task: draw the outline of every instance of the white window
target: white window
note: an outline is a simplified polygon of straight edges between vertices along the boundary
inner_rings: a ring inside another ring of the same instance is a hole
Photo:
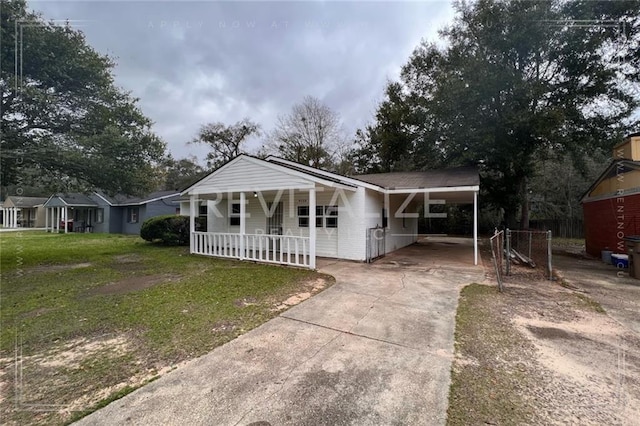
[[[95,222],[98,223],[103,223],[104,219],[104,210],[102,209],[96,209],[95,212]]]
[[[137,207],[130,207],[128,210],[128,222],[131,223],[137,223],[139,219],[139,208]]]

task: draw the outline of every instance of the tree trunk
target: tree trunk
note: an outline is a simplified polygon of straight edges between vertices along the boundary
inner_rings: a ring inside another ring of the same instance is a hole
[[[514,206],[504,207],[504,224],[505,228],[514,229],[516,229],[517,225],[516,214],[517,214],[517,210]]]
[[[523,178],[520,184],[519,190],[521,199],[521,214],[520,229],[529,229],[530,208],[529,207],[529,194],[527,188],[527,182],[526,178]]]

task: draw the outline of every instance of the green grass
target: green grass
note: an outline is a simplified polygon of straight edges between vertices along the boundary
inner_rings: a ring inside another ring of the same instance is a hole
[[[585,244],[585,238],[562,238],[552,237],[552,247],[555,249],[563,249],[574,248],[578,249],[580,248],[584,248]]]
[[[452,382],[450,388],[447,425],[489,424],[506,425],[531,424],[533,409],[522,397],[522,388],[526,388],[528,379],[526,370],[517,368],[509,368],[509,373],[505,374],[504,362],[510,365],[518,365],[520,349],[528,344],[499,312],[506,306],[504,295],[499,293],[496,287],[472,284],[462,290],[456,317],[455,340],[456,359],[452,368]]]
[[[0,234],[2,285],[0,289],[0,354],[3,359],[0,368],[12,373],[15,342],[21,343],[27,376],[25,387],[33,391],[27,401],[35,403],[70,403],[81,396],[144,374],[205,353],[278,315],[273,306],[301,289],[307,281],[320,275],[310,271],[209,258],[189,255],[186,247],[168,247],[151,245],[137,237],[94,234],[53,234],[26,232]],[[116,337],[124,338],[127,344],[119,350],[105,347],[85,354],[81,361],[60,367],[42,366],[42,360],[54,359],[72,343],[110,339]],[[1,416],[15,423],[63,423],[66,418],[55,413],[45,414],[13,410],[9,399],[3,403]],[[115,284],[122,287],[124,281],[135,288],[142,282],[151,282],[155,285],[130,291],[126,287],[111,295],[103,290]],[[45,396],[36,391],[43,386],[49,389]]]
[[[606,313],[605,309],[601,306],[601,304],[589,297],[583,294],[579,293],[575,293],[575,296],[580,300],[579,304],[590,309],[594,310],[594,311],[602,314]]]

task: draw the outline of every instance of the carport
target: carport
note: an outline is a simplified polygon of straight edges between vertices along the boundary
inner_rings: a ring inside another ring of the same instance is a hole
[[[384,188],[385,192],[385,206],[399,206],[398,210],[403,211],[410,205],[419,205],[424,206],[424,217],[439,218],[445,218],[447,213],[431,213],[430,205],[457,204],[473,205],[473,229],[472,233],[473,251],[473,264],[478,266],[478,207],[479,175],[476,167],[459,167],[455,168],[414,172],[404,172],[384,173],[354,176],[355,178]]]
[[[378,259],[375,263],[377,265],[390,265],[402,267],[429,269],[437,268],[452,269],[467,268],[477,266],[475,259],[469,255],[474,249],[474,242],[473,238],[441,236],[421,236],[416,243],[402,248],[388,254],[384,257]],[[478,261],[481,265],[481,260],[479,257]]]

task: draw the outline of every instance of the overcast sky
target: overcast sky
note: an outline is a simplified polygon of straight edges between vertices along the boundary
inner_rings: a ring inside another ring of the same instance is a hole
[[[307,95],[315,96],[339,114],[348,137],[372,119],[377,103],[381,100],[386,81],[397,78],[401,67],[422,38],[437,41],[437,30],[453,20],[453,11],[449,1],[397,2],[272,1],[246,2],[193,1],[57,1],[29,1],[30,8],[42,13],[46,19],[67,20],[85,33],[88,43],[98,51],[116,58],[115,76],[117,84],[137,97],[142,111],[154,121],[154,131],[168,143],[168,148],[176,158],[194,155],[204,164],[205,147],[187,144],[195,135],[200,125],[218,120],[229,125],[246,117],[259,123],[264,131],[270,131],[279,116],[287,113]],[[253,139],[250,146],[257,147],[261,141]]]

